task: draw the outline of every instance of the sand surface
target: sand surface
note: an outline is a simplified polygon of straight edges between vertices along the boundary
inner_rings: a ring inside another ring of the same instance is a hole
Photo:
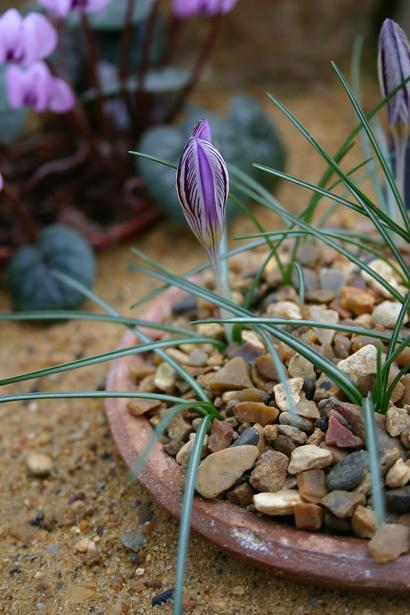
[[[170,612],[170,604],[155,609],[151,605],[152,596],[173,586],[177,524],[152,501],[144,489],[128,480],[126,469],[108,429],[103,401],[60,400],[10,404],[0,407],[0,613],[11,615],[94,613],[100,615],[133,615],[139,613]],[[365,615],[410,613],[408,601],[402,598],[388,598],[332,592],[302,586],[234,561],[202,540],[193,536],[190,546],[186,590],[192,615],[304,615],[317,613],[335,615],[355,613]],[[2,377],[113,349],[119,341],[122,331],[114,325],[74,321],[44,326],[0,323],[0,373]],[[288,104],[326,146],[334,151],[352,120],[351,112],[340,95],[319,86],[307,94],[286,96]],[[129,245],[125,244],[99,256],[97,292],[123,314],[130,314],[129,305],[154,287],[151,281],[128,270]],[[201,260],[201,252],[190,236],[168,222],[163,222],[134,241],[138,248],[180,273]],[[7,387],[6,391],[55,390],[91,390],[103,383],[109,365],[100,365]],[[291,127],[281,124],[281,130],[290,150],[288,170],[293,173],[315,181],[323,167],[319,158]],[[54,468],[48,479],[36,479],[28,476],[25,460],[30,452],[44,452],[53,458]],[[120,536],[125,530],[144,531],[147,537],[147,547],[137,554],[126,550]],[[280,200],[294,211],[306,203],[306,194],[284,184],[279,191]],[[92,539],[98,550],[92,555],[79,553],[75,545],[84,538]],[[252,229],[246,220],[233,224],[233,235]],[[6,293],[0,292],[0,310],[11,309]],[[221,95],[208,95],[214,107],[222,107]],[[271,229],[278,221],[264,213],[261,217]],[[152,521],[143,527],[148,511],[152,509]],[[94,310],[88,302],[85,309]]]

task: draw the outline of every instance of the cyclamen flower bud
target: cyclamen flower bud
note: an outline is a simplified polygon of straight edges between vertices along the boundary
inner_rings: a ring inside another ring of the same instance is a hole
[[[3,14],[0,18],[0,63],[7,62],[26,65],[30,65],[46,57],[55,50],[57,42],[57,35],[54,28],[46,17],[38,13],[29,13],[24,19],[16,9],[10,9]]]
[[[219,246],[223,231],[226,205],[229,189],[229,178],[227,168],[223,157],[211,141],[211,129],[206,119],[197,123],[193,130],[192,134],[183,151],[177,170],[176,187],[178,196],[186,219],[191,230],[207,252],[210,258],[214,260],[218,258]]]
[[[380,32],[378,50],[378,65],[380,85],[384,96],[388,95],[408,77],[410,77],[410,45],[407,36],[398,24],[390,19],[385,19]],[[400,138],[407,138],[410,125],[410,82],[407,82],[387,103],[389,122],[393,133]]]
[[[10,66],[6,73],[5,79],[8,95],[9,103],[12,108],[19,108],[25,106],[31,107],[34,111],[41,112],[48,110],[58,113],[64,113],[70,110],[74,104],[74,95],[69,85],[63,80],[52,75],[47,65],[43,62],[37,62],[26,69],[16,66]]]
[[[45,8],[54,18],[62,18],[72,11],[80,13],[92,13],[104,9],[110,1],[119,1],[117,0],[38,0],[39,4]]]
[[[175,16],[182,19],[190,17],[199,14],[204,14],[209,16],[213,16],[220,13],[224,14],[232,10],[239,0],[173,0],[172,9]]]

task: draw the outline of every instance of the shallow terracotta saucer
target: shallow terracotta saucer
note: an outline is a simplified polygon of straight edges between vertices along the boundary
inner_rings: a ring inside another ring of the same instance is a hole
[[[207,500],[197,496],[194,500],[192,516],[192,530],[219,548],[252,565],[265,568],[300,582],[343,590],[410,594],[410,554],[383,565],[374,562],[367,552],[367,541],[350,537],[342,537],[323,533],[302,531],[281,524],[272,518],[260,517],[237,506],[221,500]],[[151,453],[139,480],[159,504],[175,517],[179,518],[182,503],[183,483],[180,468],[176,461],[164,452],[161,445],[157,443]],[[108,399],[106,405],[111,431],[126,465],[131,466],[138,455],[144,451],[152,433],[151,425],[146,418],[131,416],[127,410],[127,399]],[[113,363],[107,379],[107,390],[127,391],[135,389],[129,375],[129,366],[143,360],[139,354],[118,360]],[[170,310],[172,304],[184,295],[176,289],[170,289],[159,298],[152,302],[142,318],[152,321],[160,321]],[[129,330],[121,341],[121,348],[136,344],[136,337]]]

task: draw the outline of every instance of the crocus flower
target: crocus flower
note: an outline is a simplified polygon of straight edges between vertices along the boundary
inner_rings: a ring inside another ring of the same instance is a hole
[[[209,16],[213,16],[220,13],[224,14],[232,10],[239,0],[173,0],[172,9],[175,16],[182,19],[190,17],[199,14],[204,14]]]
[[[384,20],[380,33],[378,51],[378,58],[379,80],[384,97],[394,90],[405,79],[410,76],[410,45],[407,36],[398,24],[389,18]],[[410,80],[388,101],[387,105],[388,109],[389,121],[392,131],[399,135],[408,136],[410,124]]]
[[[379,80],[384,96],[388,95],[403,82],[406,78],[410,77],[410,45],[407,36],[397,23],[390,19],[384,19],[379,38],[378,59]],[[390,129],[393,137],[395,154],[395,177],[398,188],[403,198],[405,191],[405,164],[407,143],[409,135],[410,123],[410,80],[400,88],[395,95],[390,98],[387,105]]]
[[[71,10],[79,13],[92,13],[104,9],[111,0],[38,0],[40,5],[44,7],[54,18],[64,18]]]
[[[193,233],[205,249],[213,265],[218,258],[219,246],[223,230],[226,204],[229,188],[229,177],[225,162],[221,154],[211,142],[211,130],[207,120],[203,119],[196,124],[182,154],[177,170],[176,187],[178,196],[186,219]]]
[[[9,62],[19,64],[30,65],[46,57],[55,49],[57,42],[57,35],[54,28],[46,17],[38,13],[29,13],[24,19],[16,9],[9,9],[0,18],[0,63]]]
[[[12,108],[18,108],[27,106],[38,112],[49,110],[58,113],[64,113],[70,110],[74,103],[74,98],[73,93],[69,85],[63,80],[52,75],[47,65],[43,62],[38,62],[25,69],[18,66],[10,66],[7,70],[5,78],[9,103]]]

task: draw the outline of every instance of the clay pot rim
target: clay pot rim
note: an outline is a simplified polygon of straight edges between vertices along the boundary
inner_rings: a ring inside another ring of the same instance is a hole
[[[368,554],[368,540],[310,531],[302,531],[279,523],[272,517],[262,517],[223,500],[208,500],[196,495],[193,502],[191,529],[220,549],[250,564],[267,569],[302,583],[341,590],[362,591],[387,594],[410,594],[410,554],[403,555],[397,560],[378,565]],[[139,480],[161,506],[178,519],[181,511],[183,484],[180,467],[175,460],[164,452],[160,444],[156,443],[151,452]],[[128,399],[107,399],[106,408],[109,424],[120,453],[128,467],[132,467],[137,455],[143,452],[153,430],[147,418],[131,416],[127,410]],[[133,390],[129,375],[129,367],[137,361],[142,362],[141,354],[114,360],[107,379],[107,390],[118,391]],[[186,294],[172,287],[153,301],[142,316],[145,320],[159,321],[168,313],[172,304]],[[120,346],[125,347],[136,343],[134,334],[129,330],[123,337]]]

